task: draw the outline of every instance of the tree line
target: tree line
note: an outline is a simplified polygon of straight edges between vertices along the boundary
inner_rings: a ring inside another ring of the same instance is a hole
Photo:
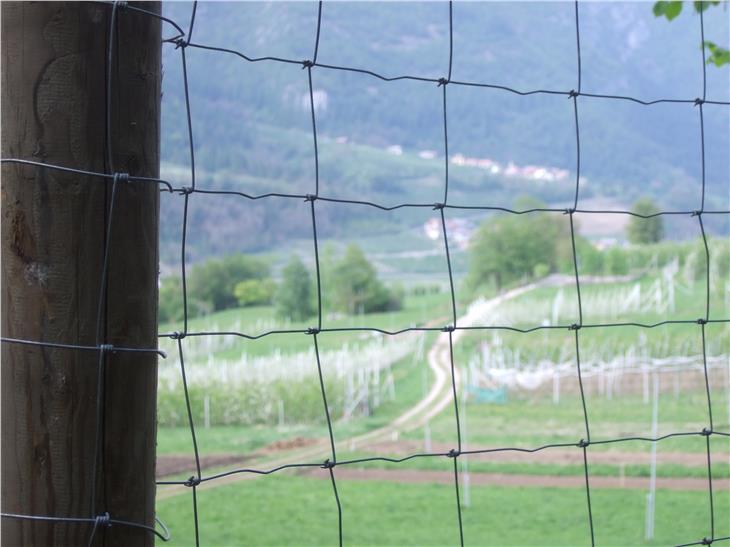
[[[682,263],[689,255],[705,256],[702,242],[684,243],[663,240],[665,231],[660,209],[651,199],[641,198],[633,205],[625,233],[629,246],[615,245],[602,251],[579,233],[579,219],[574,217],[574,234],[571,238],[570,222],[555,213],[504,214],[492,218],[479,227],[470,241],[469,269],[465,287],[472,293],[487,290],[492,291],[543,277],[552,273],[572,274],[574,270],[573,239],[575,246],[575,254],[580,275],[624,275],[645,269],[651,265],[661,266],[676,258]],[[723,272],[730,264],[730,248],[725,242],[712,253]],[[544,204],[529,197],[517,201],[515,209],[545,208]],[[697,264],[698,274],[704,275],[706,263],[703,257]]]
[[[240,253],[195,264],[186,276],[186,289],[189,317],[196,317],[231,308],[266,305],[275,305],[278,316],[295,321],[304,321],[318,313],[319,303],[314,273],[294,253],[282,271],[279,282],[273,281],[270,263],[263,259]],[[341,257],[335,259],[330,248],[324,248],[320,262],[322,275],[326,280],[322,285],[322,302],[324,312],[351,314],[391,311],[402,308],[403,291],[396,287],[388,287],[378,277],[376,269],[357,245],[349,245]],[[159,322],[179,321],[183,316],[182,279],[178,276],[169,276],[161,281],[159,299]]]
[[[460,294],[470,297],[485,292],[493,292],[555,273],[573,274],[574,270],[574,247],[580,275],[624,275],[645,269],[651,265],[661,266],[676,258],[682,263],[690,256],[699,256],[696,265],[698,278],[705,275],[704,247],[699,242],[687,243],[663,241],[664,227],[659,208],[650,199],[642,198],[634,204],[631,217],[626,227],[626,237],[631,246],[613,246],[601,251],[579,233],[578,217],[573,219],[574,228],[572,236],[568,219],[555,213],[504,214],[491,217],[477,229],[470,240],[468,273]],[[357,245],[351,245],[338,257],[331,245],[325,245],[320,254],[320,292],[315,273],[294,253],[281,271],[278,282],[273,279],[270,263],[265,259],[243,254],[230,255],[193,265],[187,276],[188,315],[194,317],[237,307],[274,305],[280,318],[301,322],[317,315],[321,301],[323,313],[360,314],[398,310],[403,306],[404,290],[398,286],[388,286],[379,278],[375,267]],[[160,288],[159,318],[161,322],[179,321],[183,314],[181,277],[163,278]],[[730,268],[730,247],[725,240],[711,253],[723,272]],[[532,198],[519,198],[515,204],[517,210],[545,208],[544,204]]]

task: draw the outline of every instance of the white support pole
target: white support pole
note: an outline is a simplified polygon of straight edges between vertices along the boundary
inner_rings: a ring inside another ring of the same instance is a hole
[[[467,410],[467,388],[466,373],[465,376],[465,381],[461,384],[463,385],[462,402],[461,422],[462,446],[468,447]],[[466,508],[470,507],[470,479],[468,465],[468,456],[461,457],[462,463],[463,491],[463,506]]]
[[[380,367],[376,365],[374,368],[373,374],[375,377],[373,381],[373,393],[374,391],[373,400],[373,407],[377,409],[380,405],[380,388],[381,390],[380,381]]]
[[[209,430],[211,426],[210,411],[210,398],[207,394],[204,398],[204,428]]]
[[[468,470],[467,458],[465,456],[463,459],[463,467],[464,471],[462,475],[463,477],[463,488],[464,492],[463,499],[463,507],[466,508],[470,507],[471,502],[470,497],[470,478]]]
[[[603,371],[603,366],[600,366],[597,376],[598,394],[601,395],[605,395],[605,379]]]
[[[607,398],[609,401],[613,400],[613,391],[615,379],[616,378],[615,371],[615,360],[613,364],[608,377],[607,392]]]
[[[651,463],[649,492],[647,495],[647,502],[645,528],[645,540],[652,540],[654,537],[655,513],[656,495],[656,478],[657,442],[651,443]],[[653,376],[654,384],[652,419],[652,438],[657,438],[658,432],[658,410],[659,388],[659,375],[655,373]]]
[[[674,397],[676,401],[679,398],[680,388],[680,371],[678,368],[675,372],[674,377]]]
[[[554,371],[553,376],[553,403],[557,406],[560,402],[560,371]]]
[[[730,423],[730,367],[722,367],[725,369],[726,385],[727,390],[726,395],[727,401],[728,419],[728,423]]]

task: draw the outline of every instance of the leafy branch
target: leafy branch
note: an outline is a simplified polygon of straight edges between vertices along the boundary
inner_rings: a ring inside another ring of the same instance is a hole
[[[659,0],[653,6],[653,12],[656,17],[666,17],[670,22],[682,13],[683,1],[671,0],[672,1]],[[705,40],[701,46],[705,48],[709,51],[709,55],[707,59],[707,64],[713,64],[719,67],[725,64],[730,64],[730,50],[722,47],[711,41]],[[700,13],[705,11],[712,6],[720,6],[721,0],[707,0],[703,1],[692,1],[695,12]]]

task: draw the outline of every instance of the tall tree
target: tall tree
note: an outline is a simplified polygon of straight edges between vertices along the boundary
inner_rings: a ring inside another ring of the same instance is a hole
[[[333,293],[333,304],[337,310],[351,314],[358,313],[368,313],[400,308],[400,303],[397,297],[378,279],[376,270],[359,247],[353,244],[348,247],[344,255],[335,265],[333,271],[332,289]]]
[[[278,315],[296,321],[302,321],[310,317],[314,314],[312,302],[312,282],[309,272],[306,267],[297,256],[293,256],[282,272],[282,280],[275,295],[275,301]]]
[[[472,289],[491,284],[498,289],[520,280],[536,277],[565,268],[565,264],[572,265],[571,240],[569,225],[563,217],[544,213],[530,213],[523,215],[506,215],[493,218],[482,224],[475,233],[470,244],[470,262],[467,282]]]
[[[642,198],[637,200],[632,208],[632,212],[643,217],[632,216],[627,225],[626,231],[627,239],[634,244],[646,244],[655,243],[661,240],[664,235],[664,228],[663,221],[661,216],[649,216],[654,215],[660,211],[657,205],[649,198]]]

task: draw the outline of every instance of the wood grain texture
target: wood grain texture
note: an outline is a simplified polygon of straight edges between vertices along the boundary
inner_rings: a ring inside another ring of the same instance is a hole
[[[12,164],[2,165],[2,334],[6,337],[94,346],[111,181]],[[2,155],[108,173],[105,157],[106,54],[111,5],[70,2],[2,2]],[[98,353],[2,344],[2,511],[25,514],[92,517],[90,488],[95,439]],[[154,522],[157,357],[152,354],[117,353],[106,359],[104,397],[104,434],[94,512],[153,526]],[[106,342],[118,346],[156,348],[159,194],[156,184],[124,183],[117,190],[103,322]],[[116,36],[112,102],[112,143],[115,170],[141,176],[159,176],[160,90],[160,20],[120,9]],[[43,524],[3,519],[2,545],[86,545],[92,527],[85,525]],[[95,545],[153,545],[150,533],[115,525],[98,534]],[[144,3],[146,10],[160,10],[159,3]]]

